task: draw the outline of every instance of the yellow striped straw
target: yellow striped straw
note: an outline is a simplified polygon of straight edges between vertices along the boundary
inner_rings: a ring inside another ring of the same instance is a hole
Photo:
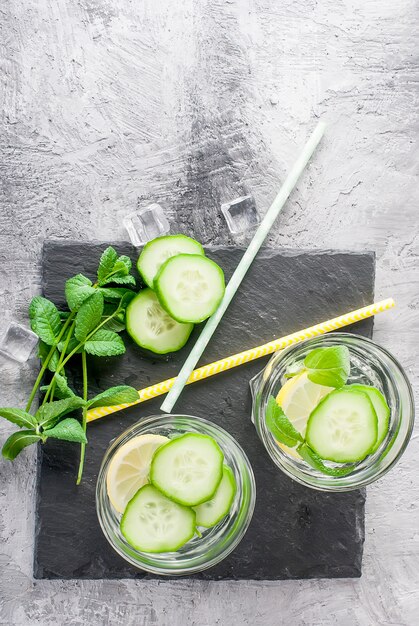
[[[285,336],[265,344],[222,359],[194,370],[186,383],[190,384],[270,354],[289,346],[346,326],[393,308],[396,304],[391,297],[310,327]],[[176,376],[143,389],[139,390],[139,398],[136,402],[96,408],[89,410],[87,414],[87,421],[90,422],[123,409],[167,393],[174,383]]]

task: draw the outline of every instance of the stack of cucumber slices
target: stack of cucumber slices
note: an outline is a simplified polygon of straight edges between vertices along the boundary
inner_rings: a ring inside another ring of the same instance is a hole
[[[389,431],[390,409],[382,392],[373,386],[362,384],[347,384],[351,371],[349,351],[345,346],[335,346],[331,348],[319,348],[309,353],[304,361],[289,369],[287,375],[287,380],[280,390],[276,398],[271,397],[268,405],[266,421],[268,427],[282,449],[292,456],[301,458],[317,470],[332,476],[343,476],[353,471],[358,463],[377,451]]]
[[[155,353],[162,354],[177,351],[185,345],[195,324],[202,322],[215,312],[224,294],[225,284],[223,271],[215,262],[206,257],[202,244],[191,238],[180,234],[156,238],[145,245],[138,259],[137,268],[147,288],[140,291],[127,307],[126,316],[126,328],[131,337],[138,345]]]
[[[107,490],[110,501],[115,510],[122,515],[120,525],[121,533],[132,547],[142,552],[159,553],[177,551],[196,535],[202,536],[198,528],[211,528],[220,522],[230,511],[236,491],[236,484],[233,472],[224,462],[223,452],[215,440],[206,434],[186,433],[171,440],[161,436],[152,434],[138,436],[125,444],[114,455],[107,472]]]

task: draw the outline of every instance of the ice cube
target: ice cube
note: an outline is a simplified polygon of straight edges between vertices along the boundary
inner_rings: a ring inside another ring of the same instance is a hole
[[[125,216],[123,220],[123,223],[129,235],[131,241],[134,246],[139,247],[156,237],[164,235],[168,233],[170,229],[169,223],[164,214],[163,208],[157,203],[152,204],[137,210]]]
[[[7,328],[0,342],[0,355],[18,362],[22,363],[26,362],[29,358],[38,342],[38,338],[37,335],[25,327],[15,322],[11,322]]]
[[[223,203],[221,206],[221,210],[226,220],[230,232],[234,235],[254,229],[260,222],[260,218],[253,196],[249,195],[239,197],[229,202]]]

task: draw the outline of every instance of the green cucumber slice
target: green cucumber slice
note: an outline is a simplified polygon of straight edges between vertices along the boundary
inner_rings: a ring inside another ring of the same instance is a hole
[[[377,439],[377,416],[372,403],[366,393],[346,387],[331,392],[323,399],[311,413],[307,423],[306,440],[310,447],[323,459],[341,463],[362,461],[371,452]]]
[[[180,322],[199,323],[211,316],[217,308],[225,292],[224,274],[221,268],[213,261],[203,256],[181,254],[171,258],[162,265],[154,281],[155,290],[161,304],[173,318]]]
[[[122,534],[130,545],[137,550],[151,553],[174,552],[188,542],[195,535],[196,518],[195,513],[192,509],[176,503],[165,496],[157,489],[151,485],[144,485],[129,502],[122,517],[120,527]]]
[[[222,479],[213,497],[209,500],[193,508],[196,514],[196,525],[208,528],[214,526],[226,516],[230,510],[236,491],[236,483],[232,469],[224,464]]]
[[[153,281],[161,265],[170,258],[179,254],[183,254],[206,255],[202,246],[198,241],[181,234],[159,237],[154,239],[146,244],[141,253],[137,262],[137,269],[144,281],[149,287],[153,287]]]
[[[375,452],[378,448],[388,432],[390,416],[390,409],[384,396],[377,388],[370,386],[355,384],[348,386],[352,389],[361,391],[367,394],[374,407],[374,409],[377,415],[378,425],[378,433],[376,442],[371,452]]]
[[[223,472],[223,453],[215,440],[210,436],[192,433],[188,433],[165,444],[157,450],[152,460],[150,472],[150,482],[169,498],[181,504],[188,506],[195,506],[212,498],[221,480]]]
[[[170,317],[166,311],[162,308],[154,292],[150,289],[146,288],[138,293],[134,299],[130,302],[126,310],[126,330],[136,344],[155,353],[162,354],[176,351],[183,347],[187,341],[193,329],[193,324],[186,324],[180,323]]]

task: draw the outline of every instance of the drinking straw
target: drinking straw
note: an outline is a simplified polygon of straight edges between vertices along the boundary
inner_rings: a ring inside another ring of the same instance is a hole
[[[194,370],[186,383],[189,384],[204,379],[275,352],[289,346],[346,326],[393,308],[396,304],[392,298],[388,298],[323,322],[277,339],[262,345],[222,359]],[[99,407],[89,410],[87,414],[87,421],[90,422],[123,409],[167,393],[174,384],[177,378],[171,378],[154,385],[139,390],[139,398],[136,402],[103,407]]]
[[[191,374],[217,327],[249,268],[270,230],[275,220],[280,212],[324,134],[325,122],[319,122],[304,147],[302,151],[285,180],[279,192],[260,224],[255,234],[226,287],[224,296],[215,313],[210,317],[180,371],[167,397],[161,406],[161,410],[165,413],[170,413],[181,393]]]

